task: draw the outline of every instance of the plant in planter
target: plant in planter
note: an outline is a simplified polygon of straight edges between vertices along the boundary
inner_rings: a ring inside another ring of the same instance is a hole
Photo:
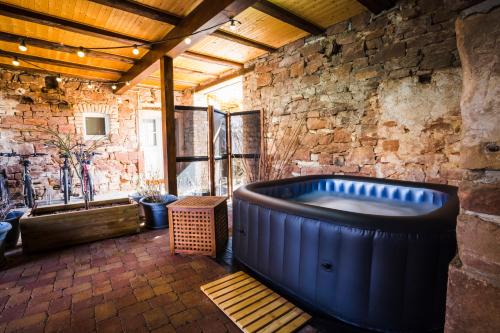
[[[147,179],[141,187],[141,191],[142,198],[140,203],[144,209],[146,220],[146,227],[152,229],[159,229],[168,227],[168,212],[167,205],[177,200],[177,196],[166,194],[162,194],[164,181],[160,179]]]
[[[9,232],[12,228],[11,224],[6,221],[4,221],[10,209],[10,204],[6,201],[2,200],[0,208],[0,267],[4,265],[5,263],[5,258],[4,254],[6,245],[6,238]]]
[[[97,150],[105,145],[108,140],[107,137],[98,138],[89,142],[84,143],[68,133],[64,134],[61,133],[48,127],[37,127],[36,129],[39,131],[49,135],[50,139],[45,143],[49,146],[58,148],[60,156],[66,156],[71,167],[78,178],[80,183],[80,187],[85,205],[85,209],[89,209],[89,201],[93,201],[94,191],[92,180],[88,171],[90,163],[94,155],[98,155]]]
[[[23,252],[31,253],[104,239],[136,233],[140,231],[139,220],[139,205],[126,198],[96,201],[91,201],[91,188],[86,183],[84,164],[87,157],[82,155],[82,151],[87,155],[92,153],[105,143],[101,140],[85,145],[86,149],[82,150],[82,145],[69,134],[61,134],[49,128],[37,128],[38,131],[42,131],[50,137],[48,144],[59,149],[59,152],[65,153],[71,157],[69,163],[80,180],[84,202],[45,206],[34,208],[21,217],[21,232],[23,243]]]

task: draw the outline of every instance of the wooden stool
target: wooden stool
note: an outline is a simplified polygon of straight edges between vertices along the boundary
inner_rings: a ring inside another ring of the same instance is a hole
[[[224,249],[228,238],[227,208],[226,197],[214,196],[189,196],[168,205],[170,246],[170,254],[178,253],[208,255],[215,257],[218,252]]]

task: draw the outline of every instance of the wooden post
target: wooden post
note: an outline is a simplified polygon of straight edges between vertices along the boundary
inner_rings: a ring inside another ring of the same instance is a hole
[[[215,167],[214,144],[214,111],[213,106],[209,105],[207,109],[208,129],[208,154],[209,162],[208,160],[209,166],[209,185],[210,195],[214,196],[216,191],[215,180]]]
[[[174,116],[175,111],[174,106],[174,95],[173,72],[173,59],[167,56],[160,57],[161,93],[162,128],[162,138],[164,174],[165,183],[169,194],[177,195],[176,155],[175,121]]]
[[[232,171],[232,151],[231,130],[231,115],[228,110],[228,112],[226,115],[226,146],[227,144],[226,150],[228,158],[227,157],[228,177],[227,183],[228,189],[228,195],[231,199],[232,197],[233,192]]]

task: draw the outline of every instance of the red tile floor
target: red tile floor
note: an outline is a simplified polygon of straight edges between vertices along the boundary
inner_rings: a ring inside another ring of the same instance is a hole
[[[223,266],[210,258],[198,256],[169,256],[168,251],[168,239],[166,230],[144,232],[137,235],[102,241],[35,256],[25,256],[19,253],[9,256],[8,265],[0,273],[0,332],[200,332],[240,332],[211,301],[200,292],[199,286],[227,274]]]
[[[216,260],[202,256],[171,256],[168,251],[169,247],[168,229],[153,231],[144,231],[139,234],[101,241],[37,255],[23,255],[20,249],[9,253],[7,266],[0,270],[0,332],[113,332],[166,332],[223,333],[241,331],[200,291],[199,286],[240,269],[232,258],[230,240],[227,250]],[[315,315],[309,325],[301,329],[299,333],[354,333],[367,332],[331,319]]]

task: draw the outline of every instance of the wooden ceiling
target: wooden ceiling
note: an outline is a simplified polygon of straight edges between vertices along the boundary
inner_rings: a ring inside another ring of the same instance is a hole
[[[174,57],[174,85],[176,90],[205,87],[208,82],[220,82],[225,76],[230,77],[241,71],[244,63],[266,53],[307,35],[321,33],[326,27],[349,18],[365,10],[363,3],[374,13],[392,6],[391,0],[360,1],[349,0],[220,0],[216,2],[205,0],[0,0],[0,67],[11,67],[13,58],[17,56],[21,63],[20,68],[58,73],[90,80],[131,83],[157,87],[159,83],[158,58],[165,54]],[[231,15],[242,24],[231,30],[228,23],[192,36],[193,43],[187,46],[180,37],[228,21]],[[96,48],[140,45],[162,40],[162,43],[140,47],[138,56],[132,53],[132,48],[110,49],[95,49]],[[81,46],[94,49],[88,50],[85,57],[80,58],[76,53]],[[23,53],[18,47],[22,38],[29,49]],[[130,86],[120,85],[119,92],[125,92]]]

